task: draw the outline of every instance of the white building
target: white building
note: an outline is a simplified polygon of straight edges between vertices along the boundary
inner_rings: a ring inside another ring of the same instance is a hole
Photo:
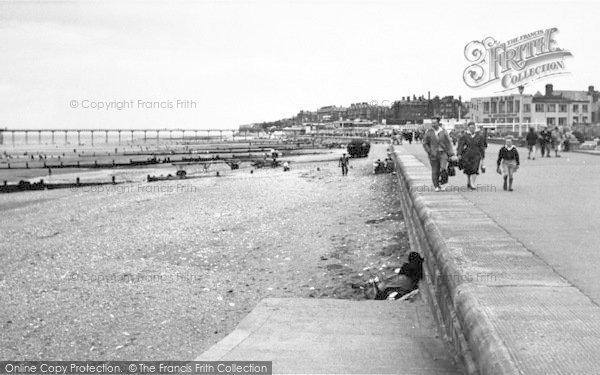
[[[589,87],[587,91],[568,91],[554,90],[552,84],[547,84],[545,94],[537,93],[533,95],[521,93],[502,96],[481,97],[472,99],[469,114],[470,119],[476,123],[491,124],[507,127],[514,123],[529,124],[542,124],[550,126],[565,126],[569,127],[575,124],[586,124],[598,122],[598,104],[599,92],[595,91],[593,86]]]

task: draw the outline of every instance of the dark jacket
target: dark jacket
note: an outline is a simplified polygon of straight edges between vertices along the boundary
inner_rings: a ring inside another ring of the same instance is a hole
[[[428,155],[430,159],[438,159],[438,152],[442,152],[449,156],[455,155],[451,140],[447,132],[443,129],[436,136],[434,129],[432,128],[426,131],[426,133],[423,139],[423,146]]]
[[[545,129],[541,131],[540,130],[539,137],[540,143],[550,143],[552,140],[551,132]]]
[[[483,158],[485,154],[485,150],[487,147],[487,143],[484,137],[481,133],[478,132],[477,131],[473,137],[470,133],[465,133],[460,139],[457,148],[457,154],[463,156],[467,150],[473,151],[476,150],[480,158]]]
[[[510,150],[505,146],[504,146],[500,149],[497,161],[498,168],[503,160],[508,161],[515,160],[518,167],[519,164],[520,166],[519,154],[516,147],[513,146]]]
[[[530,131],[527,133],[526,140],[528,145],[531,146],[535,145],[537,143],[538,137],[538,136],[535,131]]]

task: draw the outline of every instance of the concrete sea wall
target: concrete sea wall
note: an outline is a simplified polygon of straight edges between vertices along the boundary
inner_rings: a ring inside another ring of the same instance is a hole
[[[434,192],[432,188],[430,166],[422,163],[414,156],[402,150],[402,146],[391,147],[400,186],[404,217],[408,230],[412,248],[425,257],[424,278],[421,287],[431,306],[440,331],[468,374],[529,374],[596,373],[600,365],[600,308],[581,292],[502,228],[480,209],[460,194],[451,192]],[[490,199],[498,198],[490,193]]]

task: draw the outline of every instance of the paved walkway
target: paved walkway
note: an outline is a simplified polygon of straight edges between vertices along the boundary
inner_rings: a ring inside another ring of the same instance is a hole
[[[427,305],[421,300],[415,302],[383,301],[356,301],[333,299],[303,299],[299,298],[279,299],[264,299],[238,326],[231,334],[197,358],[197,360],[262,360],[273,361],[273,373],[312,373],[445,374],[458,374],[442,342],[436,335],[436,329]]]
[[[527,160],[527,150],[519,147],[521,158],[521,167],[515,177],[514,192],[506,192],[502,190],[502,178],[495,172],[495,168],[499,145],[490,145],[486,154],[487,171],[478,178],[479,191],[475,192],[460,191],[459,193],[475,204],[531,251],[544,260],[562,276],[573,284],[596,303],[600,305],[600,285],[597,281],[600,262],[600,160],[594,155],[578,153],[563,153],[561,158],[550,158]],[[429,164],[421,144],[408,145],[404,144],[401,148],[411,153],[428,166]],[[459,170],[457,176],[450,179],[450,185],[466,186],[466,176]]]

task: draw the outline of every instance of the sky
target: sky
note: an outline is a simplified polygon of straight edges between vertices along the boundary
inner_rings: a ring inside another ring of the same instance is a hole
[[[540,29],[559,28],[556,41],[560,47],[571,52],[573,57],[565,60],[567,74],[540,80],[525,87],[525,93],[542,92],[545,84],[553,83],[555,89],[584,90],[591,84],[600,89],[598,70],[600,51],[598,47],[600,4],[593,1],[384,1],[380,0],[318,1],[255,0],[191,1],[144,1],[112,0],[52,1],[0,0],[0,128],[167,128],[232,129],[240,125],[294,116],[301,110],[313,110],[326,105],[346,106],[356,102],[389,104],[407,95],[453,95],[468,98],[497,94],[502,89],[499,84],[473,89],[463,82],[463,72],[470,64],[464,56],[465,46],[472,41],[492,37],[502,42]]]

